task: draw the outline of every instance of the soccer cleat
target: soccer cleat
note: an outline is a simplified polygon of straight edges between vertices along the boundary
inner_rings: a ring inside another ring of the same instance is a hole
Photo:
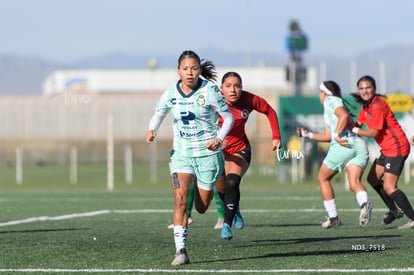
[[[409,220],[406,224],[403,225],[398,227],[398,229],[410,229],[414,228],[414,222],[413,220]]]
[[[193,223],[193,219],[190,217],[188,217],[187,225],[188,224],[189,225]],[[171,224],[166,227],[169,229],[173,229],[174,228],[174,224]]]
[[[221,238],[224,240],[231,240],[233,236],[231,227],[226,223],[224,223],[222,229],[221,234]]]
[[[403,217],[404,215],[403,211],[401,211],[400,209],[391,210],[391,211],[385,214],[387,215],[383,218],[382,223],[383,224],[388,225],[386,224],[391,224],[395,219],[399,219]]]
[[[224,221],[224,218],[218,218],[216,225],[215,224],[214,229],[222,229]]]
[[[360,213],[359,221],[361,227],[364,227],[370,222],[371,218],[371,214],[373,206],[373,203],[369,200],[361,206]]]
[[[174,259],[171,263],[172,266],[175,266],[189,264],[190,262],[189,258],[187,254],[186,248],[183,248],[176,252],[176,255]]]
[[[333,228],[335,228],[341,226],[342,224],[338,217],[330,218],[328,216],[326,221],[322,223],[322,227],[326,229]]]
[[[233,220],[233,224],[235,227],[235,228],[239,230],[243,229],[244,225],[244,220],[240,212],[240,207],[238,207],[234,217]]]

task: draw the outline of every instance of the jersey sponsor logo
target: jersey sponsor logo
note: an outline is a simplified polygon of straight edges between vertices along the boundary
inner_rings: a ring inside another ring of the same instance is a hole
[[[240,114],[241,116],[241,118],[246,119],[247,119],[249,115],[249,111],[247,109],[243,109]]]
[[[199,95],[198,100],[197,98],[197,102],[200,106],[204,106],[206,104],[206,100],[204,96],[205,95]]]
[[[191,120],[195,120],[195,114],[189,111],[184,111],[186,112],[180,112],[181,117],[181,121],[182,120],[184,125],[188,125]]]
[[[181,105],[193,105],[193,102],[189,101],[179,101],[178,104]],[[169,100],[170,104],[172,105],[176,105],[177,103],[177,98],[172,98],[170,99]]]
[[[205,131],[195,132],[188,132],[180,131],[180,136],[183,138],[199,137],[203,136],[204,132]]]

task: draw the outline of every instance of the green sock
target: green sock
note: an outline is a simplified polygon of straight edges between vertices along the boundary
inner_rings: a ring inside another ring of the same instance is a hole
[[[214,191],[214,195],[215,205],[217,212],[218,218],[224,218],[224,203],[222,199],[221,199],[217,190],[215,188]]]
[[[194,200],[194,185],[191,185],[191,187],[188,195],[187,212],[187,216],[190,217],[191,217],[191,213],[193,208]]]

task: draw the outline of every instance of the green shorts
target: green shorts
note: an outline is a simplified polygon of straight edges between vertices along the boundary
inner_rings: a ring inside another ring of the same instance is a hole
[[[174,173],[187,173],[195,175],[197,179],[197,186],[202,189],[207,190],[213,190],[215,185],[217,181],[223,173],[224,169],[224,156],[221,151],[212,155],[200,157],[184,157],[176,152],[171,155],[170,170],[171,175]]]
[[[358,139],[349,142],[349,147],[344,147],[337,143],[331,143],[327,154],[323,162],[325,163],[330,170],[337,171],[341,172],[347,165],[351,163],[360,167],[363,169],[366,167],[368,161],[369,155],[367,147],[365,143],[362,139]]]

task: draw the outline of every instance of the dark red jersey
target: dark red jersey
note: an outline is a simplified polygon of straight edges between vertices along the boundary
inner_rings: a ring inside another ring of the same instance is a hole
[[[272,132],[272,139],[281,139],[277,115],[275,111],[267,102],[267,101],[259,96],[253,94],[242,90],[240,98],[236,103],[228,105],[234,117],[234,123],[232,128],[228,135],[224,138],[229,142],[227,148],[223,149],[223,152],[226,157],[236,152],[243,150],[249,142],[245,132],[245,125],[251,112],[255,110],[266,115],[269,121]],[[219,121],[220,128],[222,124],[222,119],[220,116]]]
[[[405,134],[386,101],[381,96],[375,96],[367,108],[362,108],[358,116],[357,121],[361,124],[366,124],[369,129],[373,129],[379,131],[375,139],[381,150],[384,155],[389,157],[406,156],[410,153],[410,147],[409,142]]]

